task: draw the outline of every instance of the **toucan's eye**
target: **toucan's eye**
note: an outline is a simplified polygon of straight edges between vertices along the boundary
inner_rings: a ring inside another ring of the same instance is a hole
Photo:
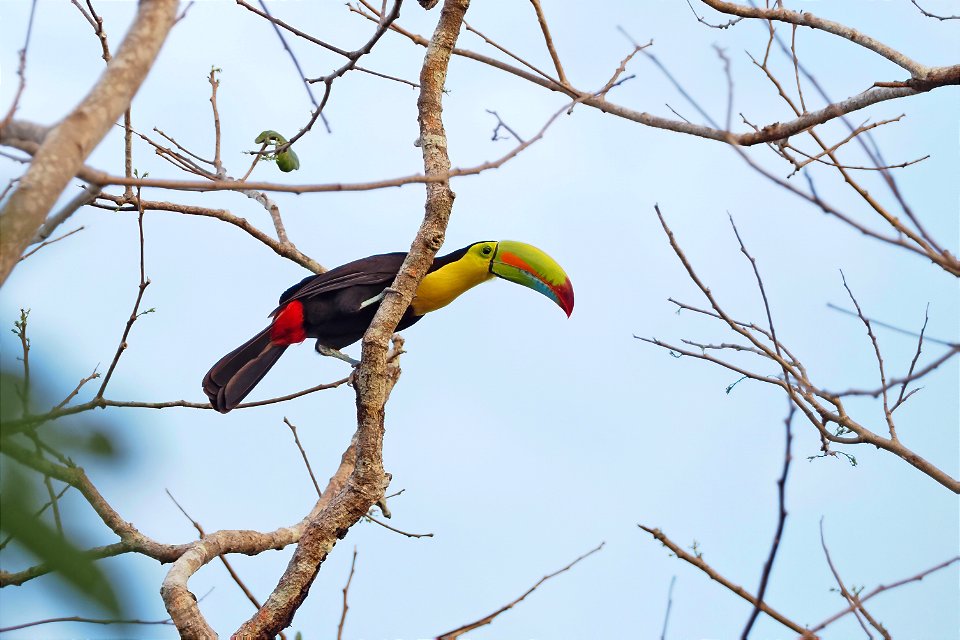
[[[484,255],[490,255],[492,252],[492,248],[489,246],[484,246],[480,252]]]

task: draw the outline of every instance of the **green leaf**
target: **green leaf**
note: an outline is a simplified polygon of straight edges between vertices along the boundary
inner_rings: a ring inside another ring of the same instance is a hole
[[[291,148],[277,155],[276,162],[280,170],[284,172],[290,172],[301,168],[297,154]]]

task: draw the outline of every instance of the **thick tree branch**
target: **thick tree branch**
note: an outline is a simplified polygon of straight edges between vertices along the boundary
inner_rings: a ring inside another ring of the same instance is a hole
[[[362,345],[362,360],[355,379],[357,398],[356,466],[342,490],[323,494],[335,494],[327,508],[308,524],[284,575],[262,609],[236,632],[235,637],[269,637],[288,625],[311,585],[321,564],[337,541],[384,495],[389,479],[383,468],[384,407],[399,371],[387,368],[388,343],[415,290],[442,244],[454,197],[447,181],[428,183],[424,219],[404,263],[365,335]],[[441,117],[441,99],[451,51],[458,36],[469,0],[446,0],[433,39],[425,57],[420,80],[420,142],[427,176],[447,175],[450,165]]]

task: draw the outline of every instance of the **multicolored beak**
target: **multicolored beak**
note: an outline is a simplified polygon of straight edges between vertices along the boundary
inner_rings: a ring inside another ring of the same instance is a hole
[[[560,265],[544,252],[531,245],[514,241],[500,241],[491,260],[489,269],[491,273],[499,277],[522,285],[542,293],[560,306],[569,317],[574,309],[574,293],[570,280]]]

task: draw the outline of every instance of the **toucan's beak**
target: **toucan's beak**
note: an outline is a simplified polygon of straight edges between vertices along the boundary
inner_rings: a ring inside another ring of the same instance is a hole
[[[514,241],[499,241],[490,264],[490,272],[499,277],[522,285],[540,292],[555,302],[570,317],[574,307],[574,293],[570,280],[560,265],[544,252],[531,245]]]

